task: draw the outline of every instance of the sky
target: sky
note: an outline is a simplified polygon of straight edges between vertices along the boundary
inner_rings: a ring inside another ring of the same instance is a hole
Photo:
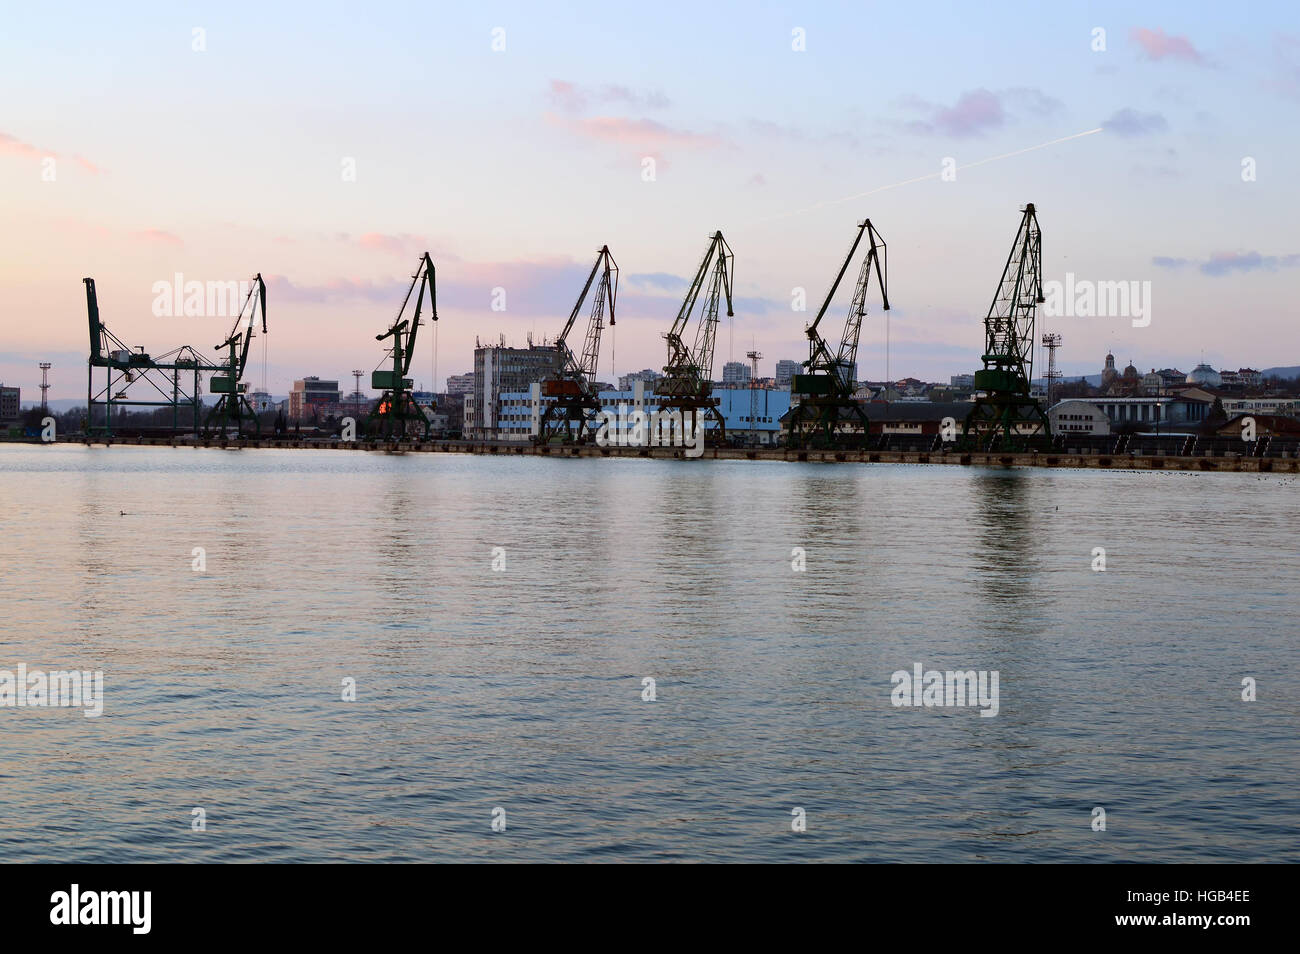
[[[1150,290],[1150,318],[1041,315],[1039,330],[1063,335],[1058,361],[1068,375],[1099,373],[1109,350],[1122,368],[1300,365],[1300,336],[1292,287],[1300,271],[1296,161],[1300,126],[1300,11],[1285,3],[672,3],[640,4],[244,3],[22,4],[4,0],[0,68],[0,380],[38,399],[39,361],[51,361],[51,399],[84,396],[88,337],[82,277],[95,277],[103,322],[121,339],[157,355],[187,343],[212,356],[234,322],[226,316],[157,317],[155,282],[267,280],[268,336],[256,344],[245,380],[279,394],[308,373],[344,382],[385,360],[376,336],[393,321],[422,252],[437,264],[439,323],[422,331],[412,375],[421,387],[471,369],[475,339],[520,345],[559,333],[603,244],[621,267],[616,329],[606,332],[598,378],[665,364],[665,332],[715,229],[735,251],[735,315],[720,324],[714,372],[756,348],[767,376],[779,358],[806,359],[805,330],[866,216],[887,241],[891,311],[884,315],[873,291],[861,335],[860,377],[941,380],[979,367],[985,317],[1026,202],[1038,209],[1045,281],[1137,282]],[[856,266],[822,325],[839,335]],[[505,311],[492,310],[494,289],[505,289]]]

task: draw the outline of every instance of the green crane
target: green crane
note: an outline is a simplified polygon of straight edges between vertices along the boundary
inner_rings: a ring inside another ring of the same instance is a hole
[[[172,433],[192,429],[195,436],[199,435],[201,416],[201,374],[226,370],[187,344],[155,357],[146,352],[143,346],[131,347],[111,332],[101,320],[95,280],[88,276],[83,279],[87,305],[90,351],[87,368],[87,434],[111,437],[115,434],[114,418],[130,408],[171,409],[170,426],[162,425]],[[96,392],[94,382],[96,368],[103,368],[102,387]]]
[[[1023,209],[1021,221],[985,323],[984,368],[973,375],[978,396],[964,422],[962,444],[967,449],[1012,452],[1025,451],[1047,446],[1050,442],[1050,423],[1039,402],[1030,396],[1036,309],[1044,301],[1041,273],[1041,233],[1032,202]]]
[[[247,384],[241,380],[246,367],[251,343],[256,329],[256,318],[260,312],[262,334],[266,335],[266,288],[260,273],[254,278],[231,333],[226,340],[216,346],[218,353],[225,349],[227,353],[222,372],[212,375],[209,385],[210,392],[220,397],[206,416],[204,424],[205,433],[217,430],[223,437],[233,423],[237,436],[243,437],[245,417],[252,419],[255,433],[260,434],[260,424],[255,410],[246,398]]]
[[[584,443],[595,416],[602,408],[594,387],[605,311],[608,306],[609,326],[614,327],[618,269],[607,246],[602,246],[581,293],[556,344],[560,357],[560,366],[555,375],[542,382],[541,389],[543,395],[552,399],[541,418],[535,443],[547,443],[556,440]],[[577,358],[566,341],[594,283],[595,289],[581,359]]]
[[[398,314],[387,331],[376,336],[376,341],[393,340],[389,353],[392,361],[392,370],[373,370],[371,388],[382,390],[383,394],[367,419],[369,435],[400,441],[407,434],[410,423],[414,423],[427,441],[430,435],[431,419],[415,404],[412,394],[413,381],[407,377],[414,352],[426,287],[428,291],[432,321],[437,321],[435,267],[427,251],[420,260]],[[409,319],[403,316],[418,285],[419,290],[413,313]]]
[[[712,396],[712,371],[720,298],[725,295],[727,317],[733,317],[732,290],[734,271],[734,254],[718,230],[713,236],[671,329],[664,336],[668,344],[668,364],[664,367],[665,375],[655,386],[660,398],[659,410],[670,409],[680,415],[683,428],[702,427],[701,411],[717,423],[719,439],[725,439],[725,422],[718,410],[718,399]],[[707,285],[693,348],[682,340],[700,295]]]
[[[868,419],[861,402],[854,399],[857,354],[867,294],[874,270],[880,290],[884,309],[888,311],[886,244],[867,218],[858,225],[858,231],[815,319],[806,329],[811,357],[803,363],[807,373],[793,376],[791,394],[800,398],[790,409],[788,445],[795,448],[853,446],[864,447],[868,437]],[[863,259],[838,350],[833,354],[818,329],[847,270],[865,234],[869,248]]]

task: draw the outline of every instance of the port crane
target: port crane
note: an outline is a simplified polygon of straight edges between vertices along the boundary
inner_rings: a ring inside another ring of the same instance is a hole
[[[671,329],[664,336],[668,345],[668,362],[664,369],[665,375],[655,386],[660,398],[659,411],[670,409],[680,415],[683,429],[702,428],[701,411],[717,423],[719,439],[725,439],[725,422],[718,409],[718,399],[712,396],[712,371],[720,298],[725,295],[727,317],[733,317],[732,295],[734,256],[720,230],[713,236]],[[705,293],[693,347],[688,347],[683,338],[703,289]]]
[[[554,441],[585,443],[594,418],[602,408],[594,386],[606,307],[609,315],[609,326],[614,327],[618,276],[618,269],[607,246],[602,246],[580,295],[556,343],[561,362],[555,374],[541,383],[541,394],[552,399],[541,418],[535,442],[545,444]],[[595,288],[581,358],[577,357],[567,343],[567,339],[594,284]]]
[[[1050,444],[1050,424],[1040,404],[1030,395],[1036,310],[1044,300],[1041,272],[1041,234],[1033,202],[1023,208],[1020,224],[985,322],[984,368],[974,374],[974,386],[979,393],[963,425],[962,445],[969,449],[1013,452],[1030,450]]]
[[[114,436],[114,416],[127,408],[171,409],[170,426],[162,425],[173,433],[186,428],[198,435],[200,426],[201,394],[201,374],[226,370],[187,344],[155,357],[146,352],[143,346],[130,347],[108,329],[101,319],[95,280],[87,276],[83,281],[86,295],[90,350],[87,368],[87,435]],[[96,368],[103,368],[103,386],[96,392],[94,382]]]
[[[247,363],[251,342],[256,332],[256,319],[260,313],[262,334],[266,335],[266,288],[259,272],[253,280],[230,335],[216,347],[219,353],[225,349],[227,353],[223,371],[212,376],[209,383],[210,393],[221,396],[205,418],[204,432],[216,430],[224,436],[232,423],[238,436],[243,436],[245,413],[253,422],[255,433],[260,434],[260,424],[255,410],[246,398],[247,384],[241,381]]]
[[[432,321],[437,321],[435,268],[429,254],[425,252],[419,262],[397,316],[386,331],[376,336],[376,341],[393,340],[388,355],[392,361],[391,369],[371,371],[371,387],[382,391],[382,396],[369,416],[367,430],[371,436],[399,440],[407,434],[409,425],[413,422],[422,430],[424,440],[430,436],[430,419],[415,403],[412,392],[413,381],[407,377],[413,357],[426,288],[428,292]],[[413,313],[408,319],[403,317],[418,286],[418,292]]]
[[[861,402],[854,399],[857,354],[863,317],[866,313],[866,300],[873,272],[879,286],[884,310],[889,311],[886,244],[869,219],[858,224],[858,231],[815,319],[805,330],[809,342],[810,358],[803,363],[806,373],[793,376],[791,391],[800,400],[792,406],[789,416],[789,446],[800,448],[850,446],[865,447],[868,436],[868,418]],[[869,247],[862,262],[838,349],[833,355],[827,341],[820,335],[819,327],[865,235]]]

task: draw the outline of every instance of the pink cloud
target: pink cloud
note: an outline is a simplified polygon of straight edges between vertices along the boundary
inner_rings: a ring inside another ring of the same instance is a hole
[[[165,231],[151,228],[134,232],[133,237],[146,243],[168,245],[175,247],[183,247],[184,243],[179,237],[172,233]]]
[[[51,155],[30,144],[23,142],[12,136],[4,133],[0,133],[0,153],[15,155],[26,158],[34,158]]]
[[[389,301],[396,297],[400,303],[401,283],[397,278],[387,282],[376,282],[360,279],[340,278],[332,279],[316,285],[299,284],[282,275],[267,275],[264,279],[268,289],[268,295],[279,301],[303,303],[342,302],[359,300],[375,302]]]
[[[548,96],[552,104],[564,112],[572,114],[584,112],[591,103],[610,103],[629,108],[644,109],[662,109],[670,106],[670,101],[662,92],[655,90],[643,92],[618,84],[606,84],[600,87],[583,87],[567,80],[551,79],[549,83]]]
[[[632,145],[646,150],[664,146],[680,146],[704,148],[715,148],[725,145],[725,141],[715,135],[695,133],[687,130],[674,129],[656,121],[645,119],[636,120],[618,117],[603,116],[580,119],[565,119],[548,114],[550,121],[564,126],[584,137],[622,145]]]
[[[1149,60],[1157,61],[1167,58],[1181,60],[1199,65],[1206,65],[1206,59],[1192,44],[1186,37],[1166,34],[1163,29],[1134,28],[1131,32],[1131,36],[1142,48]]]
[[[988,90],[980,89],[962,95],[952,107],[939,109],[932,120],[939,130],[953,136],[965,136],[978,135],[986,129],[1002,125],[1005,120],[1005,114],[1000,99]]]
[[[403,233],[390,235],[374,232],[369,232],[358,237],[357,244],[363,249],[403,255],[421,255],[428,247],[428,242],[424,237]]]
[[[1007,119],[1007,114],[998,94],[982,88],[963,93],[951,107],[928,104],[910,97],[905,103],[909,108],[927,110],[931,113],[929,120],[906,123],[906,128],[925,134],[939,134],[959,138],[979,136],[988,130],[1003,126]]]
[[[549,98],[558,108],[571,113],[581,112],[586,106],[586,99],[574,83],[562,80],[552,79],[549,83]]]
[[[26,158],[65,158],[58,153],[47,150],[43,150],[29,143],[22,141],[11,135],[4,133],[0,133],[0,154],[6,154]],[[100,174],[102,170],[91,162],[80,155],[75,155],[70,158],[86,171],[96,175]]]

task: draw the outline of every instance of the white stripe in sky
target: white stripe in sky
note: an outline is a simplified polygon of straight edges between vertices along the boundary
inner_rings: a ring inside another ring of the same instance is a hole
[[[933,172],[837,199],[826,200],[805,208],[778,214],[755,220],[755,224],[786,218],[823,208],[844,203],[910,184],[940,177],[943,172]],[[973,168],[992,162],[1016,156],[1101,132],[1102,126],[1093,129],[976,161],[955,167],[955,171]]]

